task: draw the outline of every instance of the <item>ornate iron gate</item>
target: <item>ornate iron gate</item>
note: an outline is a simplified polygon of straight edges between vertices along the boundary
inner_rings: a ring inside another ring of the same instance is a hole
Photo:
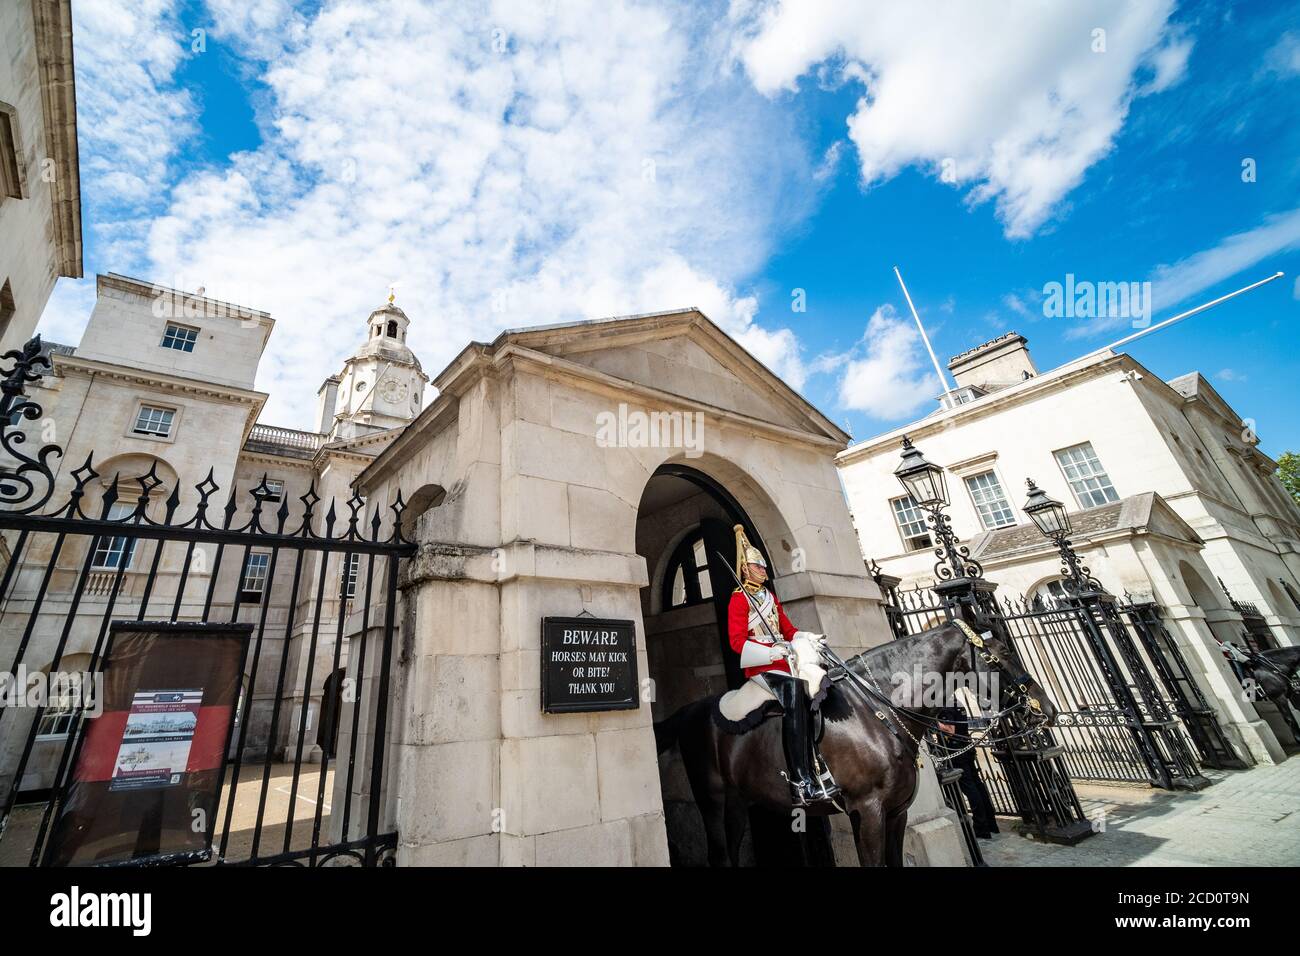
[[[1201,765],[1221,769],[1247,769],[1249,765],[1239,756],[1219,725],[1218,719],[1195,680],[1175,640],[1164,624],[1159,606],[1152,602],[1127,602],[1119,605],[1119,610],[1137,636],[1146,659],[1164,687],[1166,705],[1182,722],[1195,748]]]
[[[313,485],[292,508],[266,479],[238,494],[233,482],[223,505],[212,471],[186,495],[176,483],[167,491],[155,465],[141,476],[99,475],[92,456],[62,479],[55,475],[64,451],[54,443],[28,453],[24,423],[40,421],[43,409],[27,398],[27,388],[51,365],[36,338],[21,351],[7,352],[0,409],[0,513],[0,664],[13,676],[36,667],[53,676],[75,652],[91,673],[102,665],[106,637],[114,620],[184,622],[250,622],[253,627],[210,861],[216,864],[267,865],[391,864],[397,840],[384,813],[385,762],[399,560],[415,551],[402,535],[403,498],[371,510],[355,492],[340,512],[332,500],[325,508]],[[68,786],[87,721],[79,709],[57,702],[0,709],[0,861],[36,864]],[[319,718],[329,711],[329,740],[309,738],[314,695],[320,693]]]
[[[1177,653],[1156,612],[1119,605],[1104,592],[1052,602],[980,599],[979,608],[988,623],[1015,650],[1026,670],[1042,684],[1059,710],[1048,749],[1059,750],[1071,779],[1148,783],[1161,788],[1200,788],[1208,783],[1198,769],[1203,754],[1213,754],[1218,761],[1235,757],[1203,698],[1175,680],[1191,680],[1180,655],[1174,667],[1165,653],[1158,664],[1149,649],[1163,640]],[[885,612],[896,635],[903,636],[930,628],[960,615],[959,603],[933,591],[886,589],[891,604]],[[979,752],[980,769],[998,812],[1017,813],[1016,793],[1002,766],[1011,756]],[[1196,743],[1195,750],[1188,742],[1189,732]]]

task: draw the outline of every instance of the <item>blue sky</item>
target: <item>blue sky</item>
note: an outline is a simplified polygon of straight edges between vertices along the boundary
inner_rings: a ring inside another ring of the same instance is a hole
[[[1085,5],[844,2],[582,3],[577,0],[456,4],[143,0],[135,17],[106,0],[84,0],[74,9],[87,273],[117,271],[270,310],[278,323],[257,385],[273,393],[267,420],[308,427],[318,384],[352,348],[391,284],[412,319],[412,344],[432,373],[468,342],[510,327],[697,305],[859,439],[925,415],[939,389],[921,351],[891,268],[901,267],[941,359],[1013,328],[1027,336],[1038,366],[1046,369],[1131,332],[1129,320],[1046,318],[1041,300],[1046,282],[1153,282],[1154,321],[1282,269],[1286,278],[1132,346],[1132,354],[1163,378],[1199,369],[1242,415],[1255,421],[1266,454],[1300,449],[1300,419],[1290,398],[1300,369],[1295,347],[1300,275],[1300,32],[1283,3],[1100,3]],[[93,301],[93,281],[62,280],[41,327],[53,339],[75,342]]]

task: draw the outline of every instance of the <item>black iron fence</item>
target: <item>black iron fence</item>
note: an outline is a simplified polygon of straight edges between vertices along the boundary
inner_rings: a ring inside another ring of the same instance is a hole
[[[385,810],[385,765],[399,560],[415,550],[401,535],[402,495],[386,506],[370,506],[355,494],[340,508],[310,488],[292,504],[266,477],[251,488],[230,488],[223,501],[213,471],[189,490],[154,466],[141,476],[100,475],[93,454],[66,476],[55,477],[64,450],[54,443],[29,451],[24,424],[40,421],[43,411],[26,393],[50,365],[36,338],[24,350],[6,353],[0,421],[0,661],[9,673],[97,672],[103,665],[107,637],[116,622],[243,622],[252,626],[210,852],[202,855],[214,864],[371,865],[392,862],[397,840]],[[38,863],[68,791],[90,720],[78,705],[50,699],[34,705],[0,707],[0,863]]]
[[[1049,694],[1058,711],[1048,746],[1059,749],[1071,779],[1144,783],[1163,788],[1198,788],[1207,784],[1200,766],[1242,767],[1164,624],[1157,605],[1120,602],[1100,591],[1059,600],[993,599],[988,587],[974,605],[982,624],[1004,639]],[[963,614],[961,591],[945,583],[940,589],[888,590],[886,613],[897,636],[917,633]],[[1000,812],[1014,812],[1014,795],[993,751],[980,753],[981,770]]]

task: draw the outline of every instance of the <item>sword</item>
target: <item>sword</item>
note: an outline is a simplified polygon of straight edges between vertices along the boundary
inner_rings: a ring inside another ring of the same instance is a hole
[[[777,643],[786,643],[783,638],[774,633],[770,625],[757,606],[752,596],[746,589],[735,570],[722,554],[715,551],[715,555],[724,563],[737,585],[739,591],[744,594],[750,607],[758,617],[770,637]]]

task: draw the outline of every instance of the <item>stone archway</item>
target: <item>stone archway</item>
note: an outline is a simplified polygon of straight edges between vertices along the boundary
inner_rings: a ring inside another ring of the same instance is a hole
[[[645,629],[649,676],[654,683],[653,720],[661,721],[689,702],[735,688],[744,680],[737,656],[730,650],[726,632],[726,609],[735,584],[728,568],[734,553],[734,525],[744,524],[748,538],[773,562],[765,540],[729,488],[704,471],[679,463],[669,463],[657,469],[643,491],[637,517],[636,550],[646,560],[649,581],[642,591],[642,613]],[[674,749],[660,757],[659,774],[671,864],[702,867],[707,861],[704,832],[678,752]],[[800,838],[791,834],[787,819],[752,811],[741,859],[745,865],[797,865],[832,861],[828,831],[817,828]]]
[[[1211,632],[1219,641],[1238,642],[1241,638],[1225,620],[1225,603],[1205,581],[1202,575],[1185,560],[1179,564],[1179,573],[1193,603],[1204,612],[1207,626]]]

